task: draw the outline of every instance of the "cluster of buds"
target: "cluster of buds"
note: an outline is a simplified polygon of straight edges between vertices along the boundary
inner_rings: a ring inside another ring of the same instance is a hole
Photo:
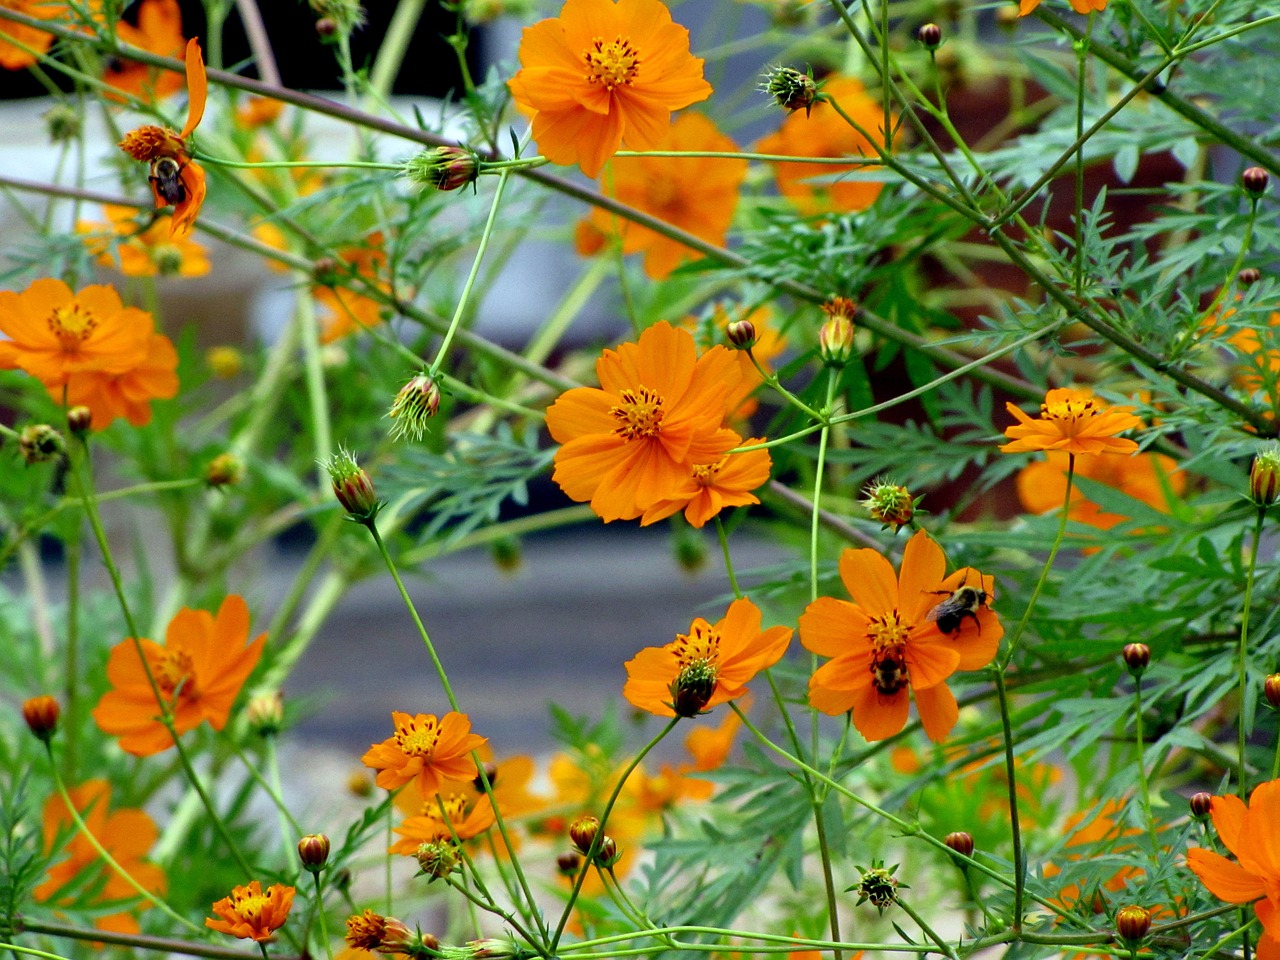
[[[824,364],[835,367],[842,367],[852,355],[854,344],[854,329],[853,318],[857,308],[855,303],[848,298],[836,296],[828,300],[821,308],[828,318],[819,331],[819,352]]]
[[[869,901],[881,912],[895,901],[900,883],[893,875],[897,865],[885,869],[882,861],[873,861],[872,867],[866,869],[859,867],[862,879],[848,890],[858,892],[858,904]]]
[[[597,842],[597,835],[600,829],[600,821],[596,817],[587,815],[578,818],[569,825],[569,836],[577,851],[585,857],[590,857],[596,866],[607,869],[617,863],[621,856],[615,841],[607,835],[601,835]]]
[[[329,857],[331,846],[329,838],[323,834],[313,834],[302,837],[299,841],[297,847],[300,860],[304,868],[310,873],[317,874],[323,870]]]
[[[872,519],[882,524],[882,529],[894,528],[895,533],[913,521],[920,498],[913,498],[907,488],[893,483],[883,478],[877,478],[864,489],[864,497],[862,504]]]
[[[463,146],[442,145],[422,151],[404,163],[403,172],[406,178],[414,183],[443,191],[451,191],[476,182],[481,171],[480,157],[472,150]]]
[[[56,730],[60,714],[60,705],[56,699],[48,695],[42,695],[26,700],[22,706],[23,719],[34,736],[48,744]]]
[[[804,109],[808,116],[819,95],[819,86],[814,80],[811,73],[802,73],[794,68],[779,66],[769,69],[763,76],[759,85],[759,89],[769,95],[778,106],[789,111]]]
[[[369,951],[389,955],[401,954],[413,957],[433,957],[437,955],[440,945],[438,939],[430,934],[424,934],[420,931],[410,931],[406,924],[396,918],[378,914],[371,909],[366,909],[363,914],[352,915],[347,919],[345,940],[352,949]]]
[[[1280,446],[1274,444],[1256,454],[1251,467],[1249,480],[1250,498],[1261,509],[1271,506],[1280,498]]]
[[[677,717],[690,718],[700,715],[708,703],[716,688],[717,670],[715,663],[699,658],[681,669],[675,680],[668,686],[672,699],[670,705]]]
[[[329,474],[335,496],[346,511],[349,519],[371,527],[383,503],[377,497],[371,480],[349,451],[340,448],[338,453],[322,464]]]
[[[416,442],[421,440],[427,428],[428,421],[437,414],[440,404],[440,389],[428,372],[423,371],[409,380],[398,392],[387,415],[395,421],[391,432],[395,439],[410,439]]]

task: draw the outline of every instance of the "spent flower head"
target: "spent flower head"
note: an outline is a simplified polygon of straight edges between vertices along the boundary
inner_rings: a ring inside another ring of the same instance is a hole
[[[66,447],[64,437],[49,424],[35,424],[23,428],[19,434],[18,441],[20,453],[28,465],[46,462],[60,458],[65,454]]]
[[[894,528],[896,534],[902,527],[911,523],[915,514],[918,498],[913,498],[908,489],[882,477],[874,480],[864,488],[864,498],[862,504],[867,510],[872,519],[882,524],[882,529]]]
[[[420,441],[426,432],[428,421],[438,413],[440,402],[440,389],[434,378],[426,371],[422,371],[409,380],[398,392],[387,415],[395,421],[391,432],[394,439]]]
[[[777,66],[769,69],[761,78],[759,89],[770,96],[778,106],[789,111],[804,109],[808,115],[819,94],[820,85],[814,81],[811,70],[803,73],[791,67]]]
[[[862,876],[859,882],[847,890],[859,893],[858,904],[869,901],[881,912],[895,901],[900,883],[893,875],[898,865],[885,868],[882,861],[873,861],[871,868],[858,868]]]
[[[371,480],[366,472],[360,467],[353,454],[344,448],[339,448],[338,453],[320,463],[329,474],[335,496],[346,511],[350,520],[368,525],[372,525],[384,502],[378,500]]]

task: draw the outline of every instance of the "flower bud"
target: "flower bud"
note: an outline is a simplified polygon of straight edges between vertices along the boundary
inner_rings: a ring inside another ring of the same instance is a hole
[[[365,23],[365,13],[358,0],[309,0],[310,6],[320,19],[317,23],[317,31],[320,32],[320,21],[327,20],[332,21],[331,35],[338,33],[348,34]]]
[[[56,729],[60,714],[60,705],[56,699],[48,695],[42,695],[26,700],[22,706],[22,715],[30,731],[40,740],[46,743],[50,741]]]
[[[557,857],[557,871],[563,876],[570,878],[574,878],[581,868],[582,864],[582,857],[578,854],[574,852],[568,852],[562,854]]]
[[[612,837],[605,835],[600,842],[598,851],[594,862],[600,867],[607,868],[616,864],[621,857],[621,853]]]
[[[1268,675],[1265,679],[1264,684],[1264,694],[1266,699],[1271,706],[1276,709],[1280,709],[1280,673]]]
[[[1203,820],[1210,815],[1212,802],[1212,796],[1207,792],[1201,791],[1192,795],[1189,801],[1190,810],[1193,816],[1197,819]]]
[[[757,341],[757,332],[753,323],[748,319],[738,319],[730,322],[727,327],[727,339],[734,348],[742,350],[750,350]]]
[[[43,116],[50,141],[54,143],[65,143],[76,139],[81,135],[82,124],[79,112],[68,104],[60,103],[51,108]]]
[[[677,525],[672,543],[676,562],[681,570],[691,575],[696,575],[706,565],[708,557],[708,549],[705,541],[698,531],[686,525]]]
[[[1003,29],[1012,32],[1016,27],[1020,19],[1020,4],[1005,2],[996,8],[995,15],[997,25]]]
[[[48,424],[37,424],[25,427],[19,434],[18,442],[21,455],[28,465],[46,462],[62,457],[65,452],[65,441],[61,434]]]
[[[916,35],[917,40],[927,49],[931,51],[936,50],[942,42],[942,31],[940,26],[935,23],[927,23],[918,28]]]
[[[808,115],[817,99],[818,86],[811,76],[789,67],[778,66],[770,69],[762,78],[759,89],[771,96],[777,105],[789,111],[804,109]]]
[[[1237,282],[1242,286],[1246,287],[1258,282],[1261,278],[1261,271],[1256,268],[1249,267],[1240,270],[1237,276]]]
[[[895,532],[911,522],[914,516],[916,503],[907,488],[893,483],[883,478],[878,478],[870,483],[864,490],[864,498],[861,503],[867,510],[872,519],[882,524],[882,529],[894,528]]]
[[[832,366],[843,366],[852,354],[854,342],[854,332],[853,317],[857,307],[852,300],[842,297],[834,297],[821,306],[828,318],[819,332],[819,353],[825,363]]]
[[[1122,655],[1127,668],[1134,677],[1140,676],[1148,667],[1150,660],[1150,648],[1145,644],[1137,642],[1127,644],[1123,647]]]
[[[395,421],[391,431],[393,438],[401,440],[410,439],[416,442],[421,440],[427,428],[428,421],[438,413],[440,402],[440,390],[434,379],[425,371],[410,379],[397,394],[387,415]]]
[[[339,28],[337,22],[331,18],[325,17],[317,20],[315,24],[315,30],[318,37],[323,41],[329,41],[336,37]]]
[[[577,818],[569,825],[569,836],[576,849],[585,856],[590,850],[600,826],[598,818],[589,815]]]
[[[88,433],[92,424],[92,412],[88,406],[78,405],[70,408],[67,412],[68,429],[76,436],[82,436]]]
[[[277,690],[254,695],[248,701],[246,707],[246,718],[251,728],[261,737],[276,736],[283,728],[284,714],[283,693]]]
[[[444,145],[424,150],[404,163],[403,172],[407,179],[414,183],[445,191],[455,190],[476,181],[480,172],[480,160],[475,152],[465,147]]]
[[[717,671],[715,665],[703,660],[696,660],[683,668],[669,686],[669,691],[672,697],[671,706],[677,717],[690,718],[697,716],[703,711],[715,691]]]
[[[313,834],[302,837],[299,841],[297,846],[299,857],[305,869],[313,874],[319,873],[327,861],[331,847],[329,838],[323,834]]]
[[[1254,197],[1258,197],[1267,190],[1269,179],[1269,174],[1264,168],[1253,166],[1244,170],[1241,180],[1243,186],[1247,193]]]
[[[213,488],[236,485],[243,481],[245,474],[245,465],[236,455],[229,453],[224,453],[214,457],[205,468],[205,480],[208,485]]]
[[[348,778],[346,786],[349,793],[358,798],[366,798],[372,795],[373,791],[373,784],[369,777],[362,771],[355,771]]]
[[[346,511],[351,520],[371,526],[383,504],[376,496],[372,482],[367,473],[359,467],[352,453],[340,448],[338,453],[322,464],[330,475],[335,496]]]
[[[205,365],[213,376],[220,379],[231,379],[238,375],[243,367],[243,356],[240,350],[232,346],[223,345],[210,348],[205,355]]]
[[[971,857],[975,847],[973,838],[968,832],[951,832],[944,839],[944,844],[952,850],[966,857]]]
[[[473,960],[511,960],[525,955],[514,942],[508,939],[486,938],[467,942],[467,946],[470,950]]]
[[[1275,503],[1280,495],[1280,446],[1272,445],[1256,454],[1251,467],[1249,482],[1250,486],[1250,497],[1258,507],[1265,508]]]
[[[1130,945],[1135,946],[1145,938],[1151,928],[1151,913],[1147,908],[1137,905],[1127,905],[1117,911],[1115,920],[1117,933],[1120,939]]]
[[[458,853],[453,843],[449,841],[435,841],[421,844],[415,855],[421,871],[433,881],[447,876],[455,870],[459,861]]]

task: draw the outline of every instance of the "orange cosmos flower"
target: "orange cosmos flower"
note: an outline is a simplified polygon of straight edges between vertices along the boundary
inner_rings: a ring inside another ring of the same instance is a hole
[[[636,343],[624,343],[615,350],[606,350],[595,365],[601,388],[575,388],[562,395],[546,412],[548,432],[561,446],[555,457],[554,479],[571,499],[588,503],[603,520],[634,519],[658,503],[675,497],[686,487],[693,465],[715,463],[742,440],[737,433],[721,426],[728,401],[741,376],[733,354],[718,344],[698,358],[691,335],[663,321],[644,331]]]
[[[0,68],[11,70],[24,69],[38,62],[39,56],[48,52],[53,40],[53,35],[45,31],[12,21],[4,20],[0,22]],[[0,8],[14,11],[28,17],[59,22],[65,26],[77,26],[83,22],[66,0],[0,0]],[[95,1],[87,6],[90,14],[97,15],[100,5]]]
[[[250,939],[260,943],[272,939],[273,932],[285,923],[295,895],[295,888],[277,883],[270,886],[266,892],[262,891],[259,881],[253,880],[246,886],[235,886],[229,896],[214,903],[211,909],[220,919],[206,918],[205,925],[211,929],[243,939]]]
[[[182,28],[181,11],[177,0],[142,0],[138,8],[136,27],[124,20],[117,21],[116,27],[117,35],[122,42],[161,56],[178,58],[182,56],[185,40]],[[181,87],[181,80],[173,71],[165,70],[127,59],[113,59],[105,66],[103,81],[116,90],[149,103],[153,103],[178,91]],[[112,100],[124,101],[124,97],[109,95]]]
[[[713,625],[699,617],[693,621],[687,634],[679,634],[673,642],[662,647],[645,648],[626,664],[628,679],[623,690],[624,697],[637,708],[665,717],[690,717],[745,694],[747,685],[760,670],[770,667],[782,657],[793,633],[792,629],[779,626],[761,630],[762,612],[746,597],[731,603],[725,616]]]
[[[419,714],[413,716],[393,710],[392,717],[396,733],[380,744],[373,744],[362,758],[364,765],[379,771],[376,780],[378,786],[391,790],[415,780],[422,796],[431,796],[441,790],[443,781],[460,781],[474,779],[479,773],[470,753],[486,742],[486,738],[471,733],[468,715],[451,711],[438,719],[433,715]]]
[[[605,192],[617,199],[716,245],[723,245],[748,167],[744,159],[685,157],[616,157],[605,181]],[[583,231],[603,238],[620,232],[623,253],[645,252],[644,270],[653,279],[663,279],[684,261],[697,256],[691,249],[656,232],[620,218],[600,208],[593,208],[589,218],[580,225],[578,251],[587,254],[595,250],[585,249]],[[677,119],[653,149],[668,151],[703,151],[736,152],[739,148],[731,139],[720,132],[712,121],[700,114],[688,113]]]
[[[171,216],[151,214],[146,223],[139,223],[134,208],[115,205],[104,205],[108,223],[77,223],[77,232],[84,234],[84,244],[100,266],[118,268],[125,276],[174,276],[192,277],[207,275],[211,268],[205,247],[189,238],[172,236]],[[111,239],[116,241],[114,254],[111,248]]]
[[[801,641],[808,650],[832,659],[813,673],[809,689],[810,704],[831,716],[851,710],[853,723],[867,741],[882,740],[904,729],[908,714],[908,687],[913,693],[925,732],[936,743],[945,738],[958,718],[958,706],[945,681],[955,670],[977,670],[994,658],[1004,628],[987,605],[994,593],[994,579],[968,567],[945,577],[945,558],[940,546],[922,530],[908,541],[897,578],[889,562],[876,549],[845,549],[840,560],[840,576],[854,603],[824,596],[809,604],[799,620]],[[954,629],[945,634],[934,612],[947,595],[967,585],[985,590],[987,600],[959,620]]]
[[[1094,455],[1078,455],[1075,460],[1075,476],[1094,480],[1108,485],[1163,512],[1169,512],[1169,496],[1180,495],[1186,488],[1186,475],[1177,469],[1176,460],[1161,454],[1139,454],[1131,456],[1105,453]],[[1033,461],[1016,474],[1015,485],[1023,509],[1038,514],[1061,508],[1066,494],[1066,476],[1069,454],[1059,451],[1049,451],[1044,461]],[[1118,514],[1105,512],[1086,498],[1079,488],[1073,485],[1069,513],[1070,519],[1103,529],[1108,529],[1129,518]]]
[[[1073,861],[1096,856],[1100,849],[1111,854],[1130,854],[1136,846],[1126,838],[1138,836],[1143,831],[1133,827],[1125,827],[1120,819],[1124,806],[1123,802],[1108,800],[1095,810],[1072,815],[1064,824],[1062,832],[1069,834],[1065,846],[1067,859]],[[1101,888],[1111,892],[1123,890],[1130,878],[1144,873],[1140,867],[1126,865],[1101,884]],[[1058,899],[1066,907],[1074,906],[1081,895],[1080,886],[1074,882],[1062,887]],[[1055,863],[1045,863],[1043,870],[1045,878],[1052,878],[1062,871]]]
[[[393,831],[403,837],[388,848],[388,853],[414,856],[422,844],[441,841],[452,841],[455,834],[460,841],[470,839],[490,829],[495,824],[495,815],[491,800],[487,795],[446,789],[431,795],[421,802],[419,814],[408,818]]]
[[[713,463],[693,465],[682,487],[672,492],[670,497],[652,506],[642,514],[641,527],[668,517],[683,509],[686,520],[695,528],[700,528],[725,508],[760,503],[759,499],[751,492],[769,481],[772,463],[768,450],[763,448],[727,455]],[[764,438],[751,438],[743,444],[748,446],[762,443]]]
[[[147,355],[139,365],[121,374],[91,372],[75,376],[67,387],[67,406],[87,406],[92,412],[91,428],[95,430],[106,429],[116,418],[125,417],[133,426],[144,426],[151,421],[151,401],[155,399],[169,399],[176,395],[180,384],[176,373],[179,357],[171,342],[165,335],[153,333],[149,341]]]
[[[1060,388],[1049,390],[1041,407],[1040,419],[1031,419],[1011,402],[1005,406],[1020,422],[1007,428],[1005,432],[1012,442],[1000,447],[1000,451],[1009,453],[1039,450],[1058,450],[1072,454],[1131,453],[1139,448],[1133,440],[1115,437],[1118,433],[1143,426],[1142,421],[1131,413],[1132,407],[1110,407],[1094,397],[1090,390],[1078,388]]]
[[[113,375],[126,373],[147,359],[152,333],[151,315],[138,309],[124,307],[117,292],[110,286],[89,286],[76,293],[57,278],[36,279],[23,293],[0,291],[0,331],[10,339],[0,342],[0,369],[21,369],[40,380],[53,392],[62,390],[73,378],[91,372]]]
[[[1070,0],[1070,5],[1075,12],[1084,15],[1093,12],[1100,12],[1106,8],[1107,0]],[[1019,17],[1027,16],[1039,6],[1041,0],[1019,0]]]
[[[884,185],[878,182],[836,178],[842,174],[862,169],[858,164],[842,165],[815,164],[797,161],[777,161],[772,164],[780,192],[794,203],[801,213],[808,215],[832,211],[855,211],[867,208],[875,201]],[[759,141],[756,150],[765,153],[817,158],[876,157],[876,152],[871,143],[839,115],[829,103],[818,102],[808,111],[792,111],[777,131]],[[866,131],[875,136],[884,124],[883,104],[868,95],[860,81],[853,77],[831,76],[824,81],[822,92],[830,96]]]
[[[532,135],[543,155],[556,164],[578,164],[587,177],[596,177],[604,163],[624,144],[634,150],[654,150],[668,131],[671,112],[707,98],[713,90],[702,76],[703,61],[690,55],[688,30],[672,22],[668,8],[658,0],[567,0],[558,18],[545,19],[524,30],[519,50],[522,68],[508,83],[518,107],[532,119]]]
[[[201,51],[197,40],[193,38],[187,43],[185,57],[189,99],[187,119],[182,131],[176,134],[171,130],[152,125],[142,126],[126,134],[119,144],[120,148],[135,160],[151,163],[149,179],[157,208],[174,205],[174,212],[170,227],[171,236],[183,236],[191,229],[206,195],[205,172],[192,158],[187,141],[202,118],[207,98],[207,80]]]
[[[313,286],[313,297],[327,309],[322,319],[321,342],[330,343],[355,331],[376,325],[382,318],[382,305],[378,300],[345,286],[335,284]],[[345,265],[349,273],[373,281],[379,289],[390,293],[390,285],[378,276],[386,269],[387,259],[382,231],[376,231],[368,236],[363,244],[343,248],[338,253],[338,259]]]
[[[1276,960],[1280,955],[1280,848],[1277,844],[1277,831],[1280,827],[1280,779],[1261,784],[1254,789],[1247,805],[1236,796],[1216,796],[1211,799],[1210,813],[1222,843],[1237,858],[1235,863],[1207,849],[1193,848],[1186,853],[1187,865],[1213,894],[1226,902],[1241,904],[1254,902],[1254,910],[1265,931],[1258,944],[1258,960]]]
[[[70,813],[61,797],[54,794],[46,801],[43,811],[44,850],[47,856],[65,852],[66,858],[50,867],[45,881],[33,891],[36,900],[66,907],[84,903],[85,891],[93,891],[90,896],[93,903],[117,903],[137,898],[136,889],[103,863],[97,850],[83,833],[76,830],[59,849],[56,841],[74,826]],[[158,828],[149,815],[138,809],[118,809],[110,812],[110,785],[104,779],[92,779],[67,791],[73,805],[91,834],[124,870],[144,888],[158,894],[164,894],[167,878],[163,869],[142,859],[158,837]],[[139,924],[128,911],[98,917],[93,924],[100,929],[122,933],[139,933]]]
[[[162,707],[171,712],[177,735],[182,735],[207,720],[215,730],[223,730],[240,689],[258,662],[267,636],[264,632],[246,646],[249,634],[249,612],[243,598],[229,594],[215,614],[183,607],[168,624],[164,647],[146,638],[138,641],[146,660],[145,668],[133,639],[126,639],[111,649],[106,672],[111,686],[92,713],[95,721],[106,734],[120,736],[120,748],[139,757],[167,750],[174,742],[158,717]],[[165,701],[158,705],[148,672]]]

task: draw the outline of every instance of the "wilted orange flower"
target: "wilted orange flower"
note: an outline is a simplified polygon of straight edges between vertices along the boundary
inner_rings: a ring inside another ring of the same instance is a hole
[[[192,227],[205,198],[206,186],[204,170],[192,158],[187,141],[203,117],[207,96],[207,79],[201,51],[197,40],[193,38],[187,43],[185,57],[189,99],[187,119],[182,131],[176,135],[171,129],[145,125],[127,133],[118,146],[135,160],[150,163],[149,179],[157,208],[175,206],[170,228],[172,236],[184,236]]]
[[[682,510],[688,523],[695,528],[700,528],[727,507],[756,504],[761,501],[751,492],[769,481],[772,463],[768,450],[761,448],[727,455],[713,463],[693,465],[682,487],[672,492],[669,497],[652,506],[642,515],[641,526],[648,525]],[[743,444],[748,446],[762,443],[764,438],[750,438]]]
[[[690,55],[688,30],[672,22],[668,8],[658,0],[567,0],[558,17],[545,19],[524,30],[518,54],[523,67],[508,83],[518,107],[532,119],[532,134],[542,154],[554,163],[566,165],[577,163],[588,177],[596,177],[604,164],[623,144],[634,150],[653,150],[667,133],[671,112],[707,98],[713,90],[702,76],[703,61]]]
[[[772,162],[780,192],[794,203],[801,213],[810,215],[822,212],[862,210],[870,206],[882,191],[883,183],[839,177],[844,174],[864,168],[856,164],[844,165],[815,164],[797,160]],[[866,138],[839,116],[830,104],[818,102],[808,111],[794,111],[787,116],[778,131],[760,140],[756,149],[763,153],[815,158],[876,157],[875,149]],[[877,135],[884,123],[883,104],[868,95],[860,81],[853,77],[831,76],[824,81],[822,91],[836,100],[842,109],[872,135]]]
[[[256,879],[247,885],[234,887],[230,895],[214,903],[211,909],[220,919],[206,918],[205,925],[211,929],[243,939],[251,939],[260,943],[272,939],[273,932],[285,923],[295,895],[295,887],[273,883],[265,893]]]
[[[41,381],[53,392],[59,392],[75,377],[91,372],[113,375],[125,373],[146,360],[152,333],[151,314],[124,306],[113,287],[94,284],[74,294],[66,284],[56,278],[44,278],[33,281],[24,292],[0,291],[0,331],[10,339],[0,342],[0,369],[22,369]]]
[[[626,664],[628,678],[623,691],[624,697],[636,707],[661,716],[692,716],[744,694],[748,684],[759,671],[775,664],[784,654],[793,632],[791,628],[777,626],[762,630],[762,613],[748,598],[739,598],[730,605],[725,616],[712,625],[702,618],[694,618],[687,634],[679,634],[673,642],[661,647],[645,648]]]
[[[832,659],[813,673],[809,688],[810,704],[831,716],[851,710],[853,724],[867,741],[882,740],[902,730],[908,718],[908,688],[913,691],[921,721],[929,738],[937,743],[946,738],[958,717],[957,702],[944,681],[957,670],[977,670],[994,658],[1004,628],[987,604],[994,593],[994,579],[968,567],[945,576],[945,558],[939,545],[922,530],[907,542],[897,578],[890,563],[876,549],[845,549],[840,559],[840,576],[854,603],[824,596],[810,603],[799,619],[801,642],[810,651]],[[930,619],[931,612],[953,592],[966,585],[981,589],[988,599],[970,616],[962,616],[953,632],[943,633],[937,619]]]
[[[388,791],[415,780],[422,796],[429,796],[441,791],[443,781],[469,780],[479,775],[470,753],[486,742],[486,738],[471,733],[469,717],[465,714],[451,711],[438,719],[433,715],[421,714],[411,715],[393,710],[392,718],[396,733],[380,744],[373,744],[362,758],[362,763],[378,772],[375,783]]]
[[[162,334],[153,333],[149,339],[147,356],[140,364],[121,374],[90,372],[73,377],[66,390],[68,406],[87,406],[92,412],[91,428],[95,430],[105,429],[117,418],[124,417],[134,426],[144,426],[152,420],[151,401],[157,399],[170,399],[178,393],[179,381],[176,373],[179,357],[170,340]]]
[[[1208,849],[1192,848],[1186,855],[1187,865],[1214,895],[1230,903],[1254,903],[1254,910],[1265,931],[1257,946],[1258,960],[1276,960],[1280,955],[1280,848],[1277,844],[1277,832],[1280,828],[1280,779],[1258,785],[1253,791],[1247,805],[1236,796],[1213,796],[1209,811],[1222,844],[1237,858],[1235,863]]]
[[[1078,455],[1075,460],[1075,476],[1094,480],[1108,485],[1163,512],[1169,512],[1169,496],[1182,494],[1186,486],[1186,475],[1177,469],[1176,461],[1162,454],[1139,454],[1133,455],[1105,454]],[[1038,514],[1061,508],[1066,494],[1066,477],[1069,455],[1061,451],[1048,451],[1045,460],[1028,463],[1016,476],[1015,485],[1021,505],[1030,512]],[[1129,518],[1118,514],[1106,512],[1090,501],[1080,489],[1073,485],[1069,513],[1070,519],[1103,529],[1108,529]]]
[[[1059,450],[1072,454],[1131,453],[1139,448],[1134,441],[1116,437],[1118,433],[1143,426],[1141,419],[1131,413],[1131,407],[1109,407],[1086,389],[1074,388],[1050,389],[1040,407],[1040,419],[1032,419],[1013,403],[1006,403],[1007,410],[1020,422],[1005,429],[1005,433],[1012,442],[1000,447],[1000,451],[1012,453],[1039,450]]]
[[[723,245],[748,168],[747,160],[724,157],[615,157],[604,183],[606,194],[716,245]],[[579,226],[579,253],[595,253],[583,232],[604,238],[620,232],[623,254],[644,252],[644,272],[653,279],[664,279],[683,261],[699,256],[693,250],[658,233],[596,207]],[[698,151],[737,152],[739,147],[702,114],[688,113],[673,121],[666,135],[652,149],[667,151]]]
[[[46,54],[54,40],[52,34],[14,21],[2,20],[0,24],[0,68],[11,70],[23,69],[38,62],[38,54]],[[82,22],[66,0],[0,0],[0,8],[11,10],[29,17],[44,20],[56,21],[65,26],[75,26]],[[87,6],[92,15],[98,13],[99,4],[95,2]]]
[[[321,342],[330,343],[357,330],[368,328],[382,321],[382,304],[376,299],[343,285],[314,285],[312,294],[327,311],[321,319],[322,327]],[[379,289],[389,292],[390,288],[386,281],[379,278],[387,263],[387,256],[383,246],[384,240],[382,231],[376,231],[367,237],[363,244],[343,248],[338,253],[338,258],[349,267],[351,273],[374,282]]]
[[[718,344],[698,358],[691,335],[662,321],[641,333],[637,343],[624,343],[615,350],[606,350],[595,365],[601,388],[574,388],[559,397],[546,413],[547,430],[561,446],[556,455],[553,478],[573,501],[590,502],[593,511],[607,522],[617,519],[634,519],[659,502],[671,498],[685,487],[693,465],[715,463],[742,440],[737,433],[722,426],[728,399],[741,377],[733,354]]]
[[[133,639],[127,639],[112,647],[107,664],[107,676],[112,688],[103,696],[92,715],[103,732],[120,737],[120,748],[139,757],[167,750],[174,743],[158,716],[160,709],[147,670],[165,700],[164,707],[171,711],[176,732],[180,736],[207,720],[215,730],[223,730],[240,689],[258,662],[267,636],[264,632],[246,646],[249,635],[249,612],[244,600],[237,595],[228,595],[215,615],[203,610],[184,608],[169,622],[164,647],[148,639],[138,640],[146,660],[145,668]]]
[[[45,881],[32,892],[37,900],[57,906],[84,904],[85,891],[93,891],[91,898],[93,903],[116,903],[137,898],[135,888],[103,863],[96,849],[82,832],[76,831],[60,849],[56,841],[74,824],[62,797],[55,795],[46,800],[43,810],[44,854],[66,853],[66,858],[50,867]],[[158,828],[149,815],[140,809],[118,809],[110,812],[110,785],[104,779],[93,779],[68,790],[69,798],[91,834],[124,870],[144,888],[158,895],[165,892],[167,878],[163,869],[143,859],[158,836]],[[94,925],[100,929],[123,933],[139,933],[139,924],[129,911],[96,917]],[[75,890],[68,889],[74,881]]]
[[[119,39],[125,43],[157,55],[178,58],[182,56],[185,39],[183,34],[181,11],[177,0],[142,0],[138,7],[136,27],[124,20],[117,21],[115,28]],[[149,103],[153,103],[178,91],[182,86],[177,73],[127,59],[111,59],[105,68],[103,78],[105,83],[116,90]],[[115,96],[111,99],[124,100]]]
[[[204,276],[210,272],[210,264],[205,247],[190,238],[172,236],[171,216],[151,215],[148,223],[139,223],[134,208],[115,205],[104,205],[108,223],[77,223],[77,231],[83,235],[83,242],[98,264],[105,267],[117,267],[125,276]],[[116,241],[113,254],[111,239]]]

